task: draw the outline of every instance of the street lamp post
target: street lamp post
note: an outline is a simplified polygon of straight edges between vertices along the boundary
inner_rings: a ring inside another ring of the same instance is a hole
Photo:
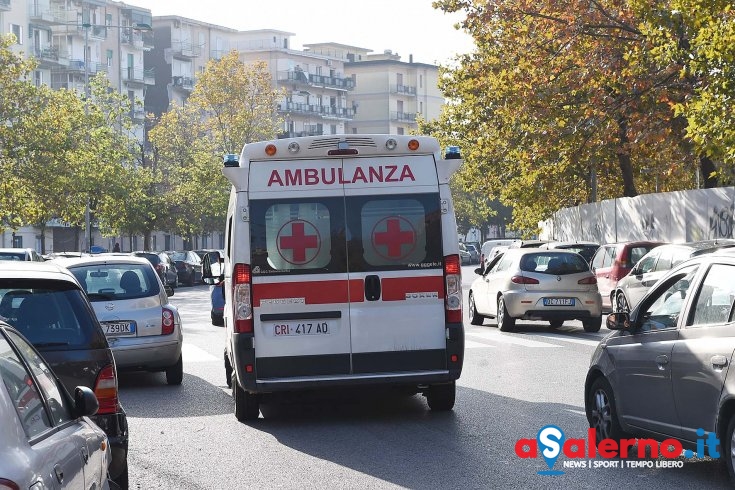
[[[99,26],[86,22],[80,25],[85,29],[84,44],[84,91],[85,103],[84,108],[86,117],[88,114],[88,105],[90,97],[89,74],[89,65],[91,61],[91,52],[88,58],[89,42],[89,29],[93,27],[116,28],[129,28],[139,31],[149,31],[153,29],[149,24],[137,23],[131,26],[115,25],[103,25]],[[90,198],[87,196],[85,211],[85,225],[84,250],[91,252],[92,241],[91,214]]]

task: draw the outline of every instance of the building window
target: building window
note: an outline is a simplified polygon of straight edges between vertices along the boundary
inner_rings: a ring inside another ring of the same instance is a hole
[[[20,25],[14,24],[10,24],[10,32],[15,35],[16,39],[16,44],[23,45],[22,26]]]
[[[107,61],[107,65],[108,67],[112,67],[113,55],[113,50],[109,49],[107,51],[106,49]]]
[[[36,87],[40,87],[42,85],[43,81],[43,73],[39,70],[35,70],[34,73],[34,84]]]
[[[171,245],[171,235],[167,234],[165,234],[164,237],[164,250],[172,250],[173,248]]]
[[[330,126],[330,134],[337,134],[337,125],[333,125],[335,124],[331,125]]]
[[[107,13],[105,17],[105,25],[107,26],[111,26],[112,24],[112,14]]]
[[[423,88],[423,75],[419,75],[419,87],[422,88]]]
[[[15,248],[23,248],[23,236],[13,235],[12,240],[12,247]]]
[[[397,130],[397,134],[399,135],[403,135],[404,133],[404,128],[402,127],[398,127]]]
[[[352,129],[352,134],[357,134],[357,129],[358,128],[354,127]]]
[[[423,113],[423,101],[420,101],[419,104],[419,111],[422,115]]]
[[[152,235],[151,238],[151,250],[157,250],[157,239],[156,241],[157,236],[156,235]]]

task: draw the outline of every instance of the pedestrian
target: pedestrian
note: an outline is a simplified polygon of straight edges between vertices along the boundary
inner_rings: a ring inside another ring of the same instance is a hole
[[[113,249],[113,252],[120,252],[120,246],[118,242],[116,242]]]

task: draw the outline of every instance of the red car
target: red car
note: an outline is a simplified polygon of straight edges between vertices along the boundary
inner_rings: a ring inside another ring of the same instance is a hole
[[[651,250],[665,242],[645,241],[628,241],[601,245],[590,262],[592,272],[596,275],[598,288],[602,299],[603,311],[611,312],[613,303],[610,295],[615,289],[618,280],[626,276],[637,262]]]

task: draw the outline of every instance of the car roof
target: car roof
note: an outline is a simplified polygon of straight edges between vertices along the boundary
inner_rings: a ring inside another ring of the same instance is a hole
[[[140,264],[151,265],[149,261],[145,258],[132,255],[116,255],[102,254],[86,257],[63,258],[53,259],[53,262],[56,262],[65,267],[71,267],[89,265],[122,264]]]
[[[587,241],[554,241],[543,245],[538,248],[550,248],[548,249],[563,247],[583,246],[598,247],[601,245],[595,242]]]
[[[75,277],[58,262],[59,259],[43,262],[23,261],[10,261],[4,262],[0,268],[0,279],[11,279],[20,278],[25,279],[58,280],[71,282],[81,287]]]
[[[14,248],[12,247],[3,247],[5,248],[0,248],[0,252],[28,252],[33,251],[33,249],[29,247]]]

